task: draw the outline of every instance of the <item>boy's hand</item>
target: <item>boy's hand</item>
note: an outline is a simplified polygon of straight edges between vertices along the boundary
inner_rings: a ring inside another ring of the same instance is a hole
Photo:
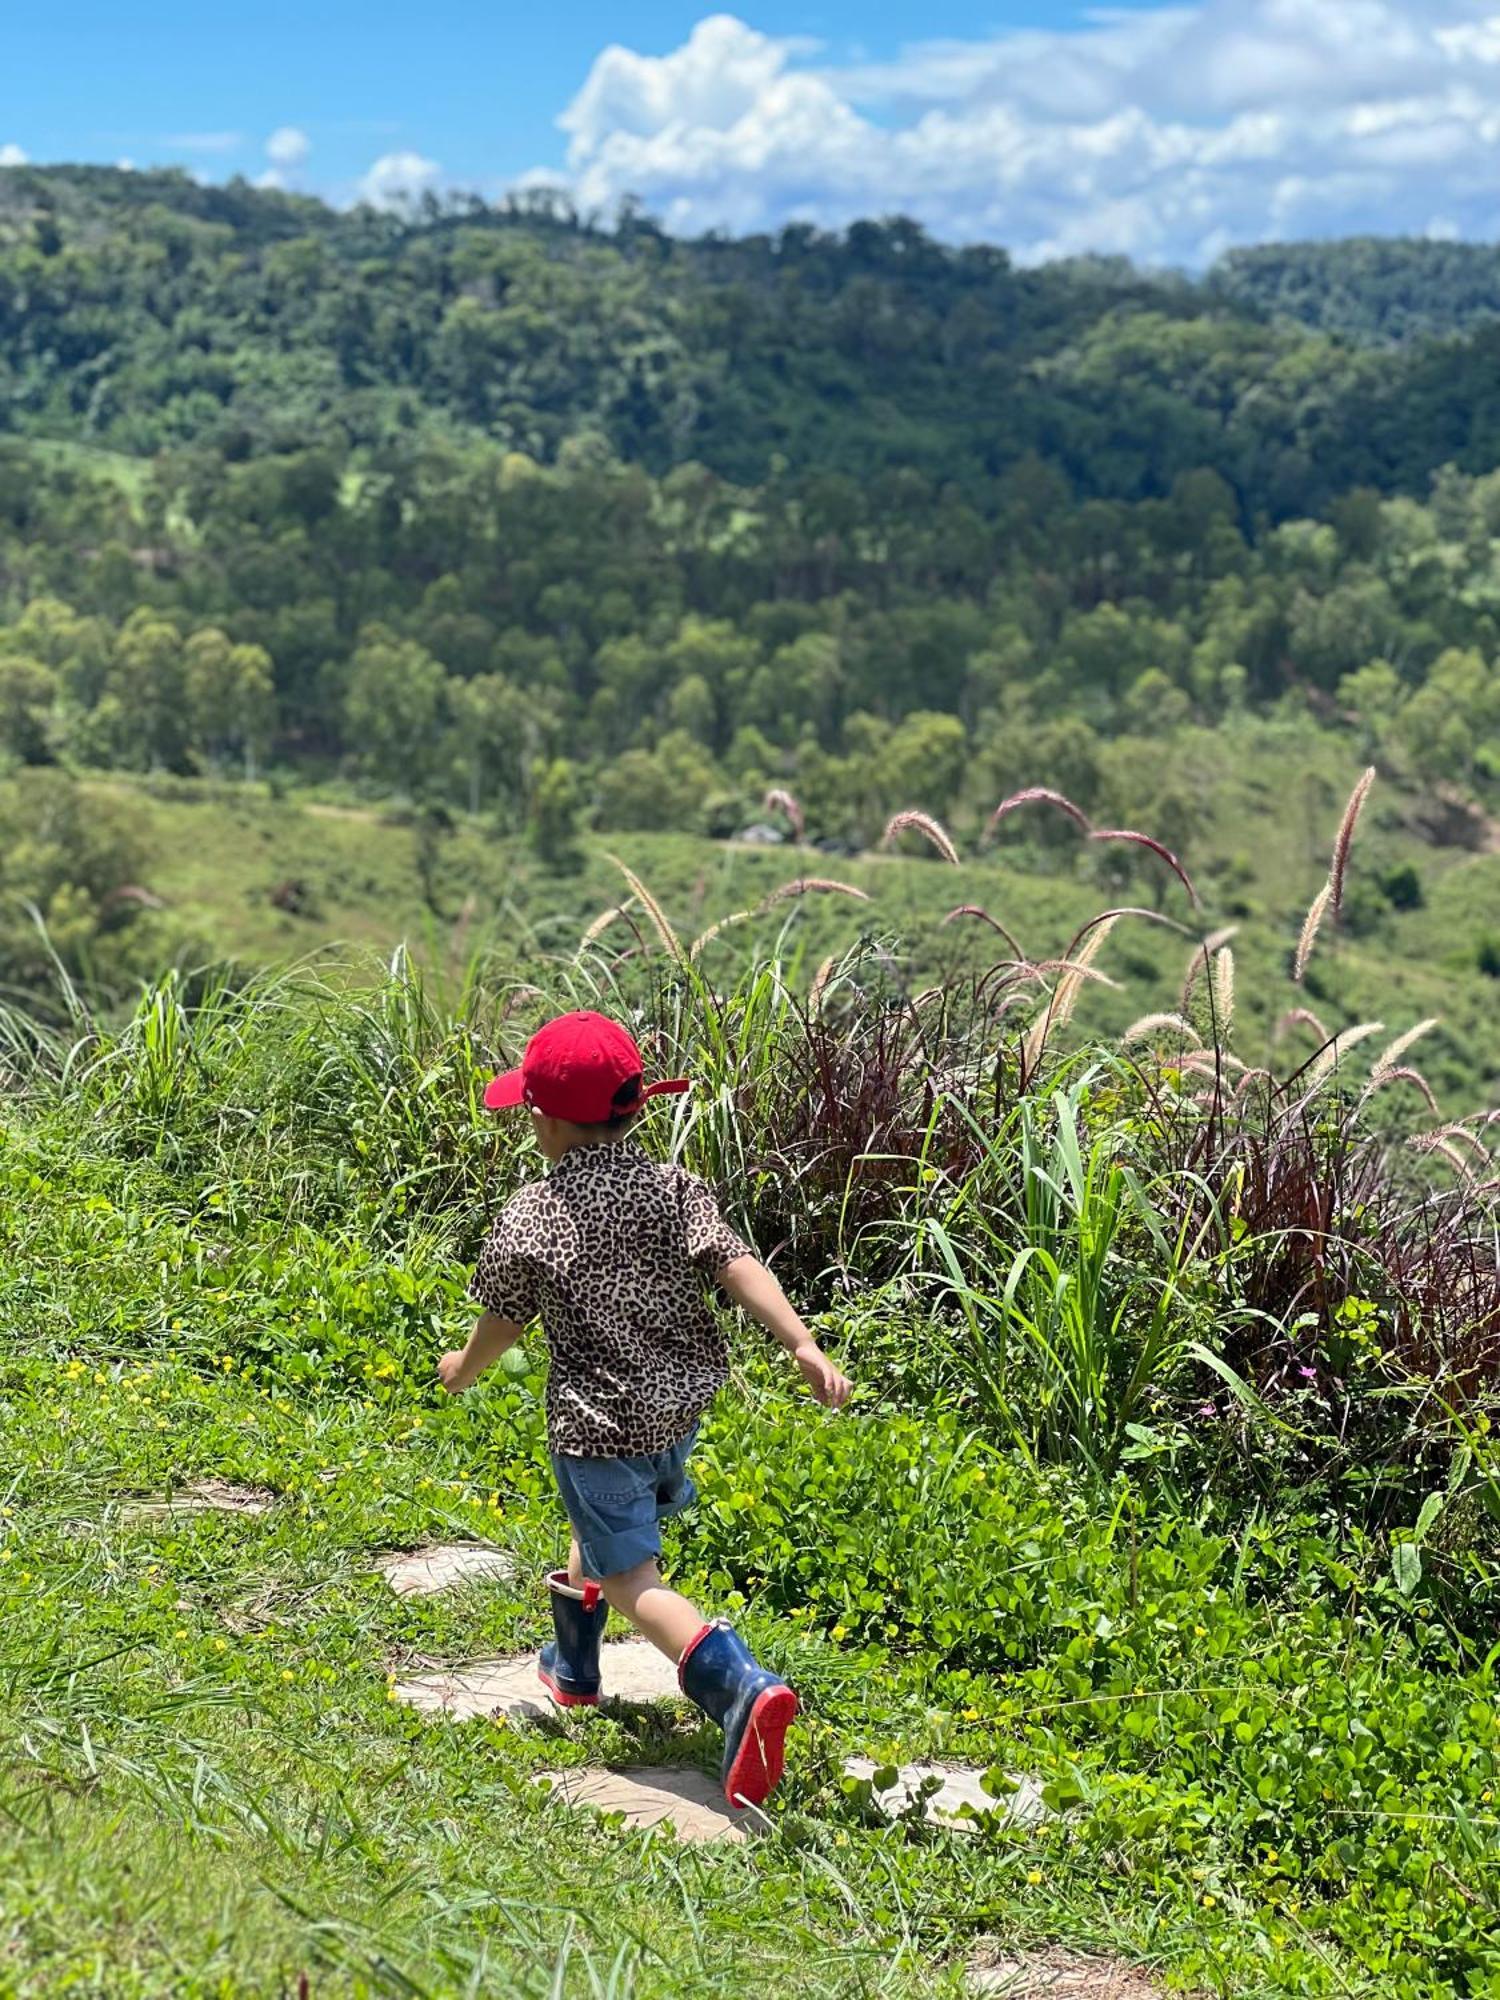
[[[824,1406],[837,1409],[844,1406],[851,1393],[851,1383],[812,1340],[808,1338],[793,1349],[793,1358],[816,1400]]]
[[[472,1379],[469,1368],[469,1357],[466,1349],[451,1350],[441,1356],[437,1366],[437,1373],[444,1388],[452,1395],[458,1395],[469,1387]]]

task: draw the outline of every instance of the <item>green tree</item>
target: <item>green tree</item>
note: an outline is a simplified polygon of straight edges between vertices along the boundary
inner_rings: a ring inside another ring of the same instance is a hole
[[[448,678],[440,664],[419,645],[377,626],[367,630],[354,654],[344,704],[344,719],[350,746],[371,774],[389,786],[417,795],[424,789],[436,765],[446,716]]]
[[[267,751],[274,728],[275,704],[272,663],[269,654],[259,645],[234,644],[215,626],[195,632],[184,645],[184,679],[194,746],[216,763],[233,754],[243,758],[246,776],[251,778]]]
[[[58,680],[54,672],[40,662],[19,654],[0,651],[0,751],[23,763],[37,764],[50,760],[48,727],[58,690]]]
[[[575,873],[582,867],[583,857],[579,836],[583,804],[582,777],[576,764],[564,758],[553,758],[538,774],[532,793],[527,826],[528,839],[542,864],[555,873]]]

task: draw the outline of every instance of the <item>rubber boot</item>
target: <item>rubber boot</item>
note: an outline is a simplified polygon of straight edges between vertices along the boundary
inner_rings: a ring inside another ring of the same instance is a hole
[[[548,1577],[556,1638],[542,1647],[538,1663],[538,1677],[560,1706],[597,1706],[601,1692],[600,1648],[609,1612],[598,1582],[586,1581],[581,1588],[571,1584],[567,1570],[552,1572]]]
[[[758,1663],[736,1631],[723,1622],[704,1626],[680,1657],[678,1678],[685,1693],[724,1729],[725,1744],[720,1779],[731,1806],[760,1805],[774,1789],[782,1774],[785,1733],[798,1708],[797,1696],[788,1685]]]

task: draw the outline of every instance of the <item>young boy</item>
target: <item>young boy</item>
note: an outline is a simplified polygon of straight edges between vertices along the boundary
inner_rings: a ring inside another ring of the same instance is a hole
[[[593,1012],[575,1012],[552,1020],[530,1040],[520,1068],[492,1080],[485,1094],[488,1109],[528,1106],[540,1151],[553,1171],[519,1191],[493,1226],[477,1267],[473,1291],[484,1309],[465,1348],[442,1356],[438,1372],[449,1393],[462,1393],[541,1316],[549,1350],[548,1439],[553,1468],[573,1532],[568,1568],[549,1577],[556,1637],[540,1653],[539,1677],[562,1706],[596,1705],[600,1697],[600,1644],[612,1607],[678,1664],[680,1685],[724,1729],[723,1786],[731,1805],[761,1804],[780,1779],[785,1732],[798,1707],[793,1690],[761,1666],[727,1622],[711,1623],[660,1578],[660,1524],[696,1497],[686,1467],[701,1415],[727,1376],[727,1344],[706,1303],[705,1282],[714,1281],[786,1347],[819,1403],[843,1406],[851,1385],[822,1352],[770,1273],[723,1220],[707,1184],[677,1166],[654,1162],[628,1139],[629,1129],[650,1096],[687,1090],[686,1079],[644,1083],[641,1051],[623,1027]]]

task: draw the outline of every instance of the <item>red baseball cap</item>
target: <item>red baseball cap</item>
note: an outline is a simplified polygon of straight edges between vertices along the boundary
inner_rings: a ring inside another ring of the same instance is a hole
[[[524,1103],[546,1114],[582,1125],[601,1124],[638,1110],[647,1098],[661,1094],[681,1094],[690,1087],[690,1080],[682,1078],[643,1083],[643,1058],[635,1040],[622,1026],[597,1013],[579,1010],[553,1019],[530,1039],[520,1067],[495,1077],[485,1089],[484,1104],[490,1110],[511,1108]],[[633,1081],[634,1093],[621,1094]]]

